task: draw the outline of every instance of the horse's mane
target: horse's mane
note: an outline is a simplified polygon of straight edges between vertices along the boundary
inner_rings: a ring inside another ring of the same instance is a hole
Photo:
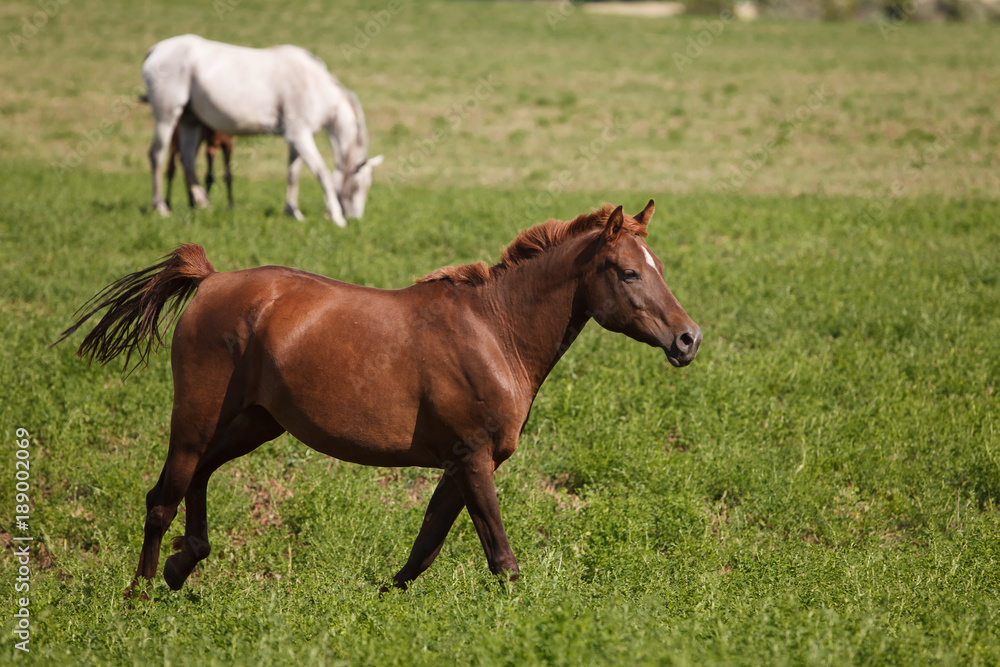
[[[357,125],[357,131],[353,147],[358,149],[362,158],[361,162],[367,159],[368,155],[369,141],[365,117],[360,100],[354,92],[346,87],[334,73],[330,71],[325,62],[320,58],[306,49],[306,53],[313,57],[324,68],[334,84],[338,88],[343,92],[356,117]]]
[[[500,261],[491,267],[484,261],[458,266],[448,266],[440,268],[417,280],[416,282],[429,282],[447,280],[457,284],[480,285],[495,279],[506,271],[522,263],[567,240],[578,237],[588,232],[605,226],[615,207],[606,202],[602,207],[588,214],[581,214],[571,221],[548,220],[523,231],[502,251]],[[645,227],[641,225],[631,216],[625,214],[623,227],[628,232],[645,237],[647,233]]]
[[[352,91],[345,87],[344,89],[346,96],[356,115],[358,124],[357,145],[361,148],[366,159],[367,159],[368,143],[368,136],[365,116],[358,96]]]

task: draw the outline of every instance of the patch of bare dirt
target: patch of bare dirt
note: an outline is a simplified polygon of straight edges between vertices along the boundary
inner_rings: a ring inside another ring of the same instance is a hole
[[[586,3],[583,7],[585,12],[595,14],[653,18],[669,17],[685,13],[685,4],[678,2],[608,2],[606,3]]]

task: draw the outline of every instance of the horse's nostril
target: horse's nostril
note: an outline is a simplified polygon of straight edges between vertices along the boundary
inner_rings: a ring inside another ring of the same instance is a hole
[[[679,339],[682,347],[685,349],[689,349],[694,345],[695,339],[693,335],[689,332],[685,332],[680,335]]]

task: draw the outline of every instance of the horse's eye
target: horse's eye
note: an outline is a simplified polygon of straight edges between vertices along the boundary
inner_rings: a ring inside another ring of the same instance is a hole
[[[627,269],[623,271],[623,278],[624,282],[629,283],[639,280],[640,276],[639,276],[638,272],[632,269]]]

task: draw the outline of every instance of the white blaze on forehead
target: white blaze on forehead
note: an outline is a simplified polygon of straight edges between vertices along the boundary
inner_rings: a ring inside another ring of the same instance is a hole
[[[646,260],[649,265],[655,269],[655,264],[653,260],[652,256],[645,246],[640,246],[645,256]]]

